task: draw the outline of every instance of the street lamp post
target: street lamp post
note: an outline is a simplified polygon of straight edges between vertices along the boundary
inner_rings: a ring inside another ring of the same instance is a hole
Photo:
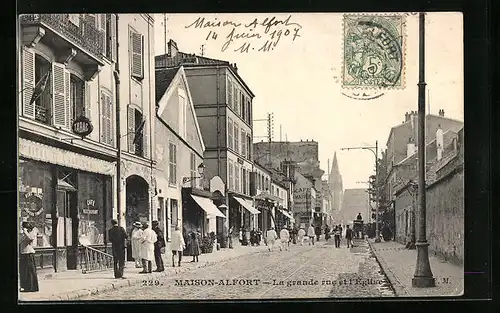
[[[375,191],[376,211],[376,217],[375,221],[376,225],[375,224],[376,230],[376,235],[375,242],[381,242],[380,238],[379,221],[379,193],[378,170],[378,141],[376,141],[374,146],[352,147],[345,148],[341,148],[341,150],[368,150],[374,153],[375,159],[375,175],[376,179],[375,184]]]
[[[419,71],[418,94],[418,165],[419,169],[418,182],[419,216],[419,228],[418,239],[416,244],[417,252],[417,260],[416,267],[412,283],[412,287],[435,287],[435,280],[431,271],[428,253],[428,243],[426,239],[426,196],[425,175],[426,171],[425,148],[426,148],[425,141],[425,64],[425,13],[419,13]]]

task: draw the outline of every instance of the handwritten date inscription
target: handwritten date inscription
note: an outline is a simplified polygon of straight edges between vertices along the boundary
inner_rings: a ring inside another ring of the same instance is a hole
[[[212,20],[205,19],[204,17],[199,17],[193,22],[184,28],[190,28],[207,29],[206,41],[214,41],[222,42],[221,51],[224,52],[231,48],[234,52],[247,53],[251,51],[266,52],[272,51],[278,47],[279,43],[290,39],[293,43],[297,38],[301,37],[300,33],[302,26],[298,23],[292,21],[291,15],[284,19],[279,19],[274,16],[265,18],[260,20],[256,18],[251,19],[246,22],[227,20],[220,20],[216,18]]]

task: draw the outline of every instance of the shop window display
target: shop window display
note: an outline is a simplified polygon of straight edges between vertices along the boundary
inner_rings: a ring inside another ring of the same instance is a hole
[[[52,219],[51,212],[54,201],[54,196],[52,188],[52,175],[50,169],[50,165],[38,162],[20,159],[19,162],[19,208],[21,220],[28,221],[34,225],[34,230],[37,235],[37,239],[35,243],[35,247],[52,247]]]
[[[102,176],[94,174],[80,172],[78,176],[78,222],[78,237],[81,243],[86,243],[92,245],[99,245],[104,244],[104,235],[106,230],[105,219],[106,212],[105,199],[106,180]]]

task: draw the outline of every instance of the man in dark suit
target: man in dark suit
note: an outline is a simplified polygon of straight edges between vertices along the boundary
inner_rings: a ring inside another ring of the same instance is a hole
[[[159,222],[157,221],[153,221],[152,224],[152,228],[155,232],[157,236],[157,240],[154,244],[154,254],[156,266],[157,267],[155,271],[156,272],[163,272],[164,270],[164,262],[163,264],[161,249],[165,247],[165,243],[164,236],[162,231],[159,227]]]
[[[109,240],[112,244],[112,250],[114,266],[114,274],[115,278],[119,278],[126,279],[123,276],[125,261],[125,251],[127,236],[125,229],[123,227],[119,226],[117,220],[111,220],[112,226],[108,232]]]

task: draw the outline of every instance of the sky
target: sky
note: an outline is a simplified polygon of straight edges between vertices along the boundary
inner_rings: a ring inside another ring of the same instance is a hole
[[[319,157],[321,169],[327,171],[328,163],[336,152],[344,189],[365,188],[365,182],[374,171],[374,155],[366,150],[340,150],[346,147],[373,146],[378,140],[379,154],[384,150],[391,127],[403,123],[405,112],[417,111],[418,55],[418,15],[401,13],[405,16],[403,43],[403,88],[396,90],[383,90],[383,95],[375,99],[367,100],[352,99],[344,95],[347,91],[341,86],[341,71],[343,67],[343,13],[246,14],[167,14],[167,31],[165,37],[164,14],[155,14],[155,55],[165,54],[165,40],[175,40],[180,51],[200,55],[203,47],[204,56],[236,63],[239,74],[255,95],[253,102],[253,119],[265,119],[270,112],[274,114],[274,140],[300,141],[313,140],[319,142]],[[461,13],[442,12],[438,13],[427,13],[425,26],[427,103],[427,113],[436,114],[444,108],[445,116],[463,121],[463,18]],[[266,122],[255,121],[254,126],[254,136],[265,136],[268,132]],[[270,26],[266,34],[266,26],[253,24],[255,19],[260,23],[275,17],[274,21],[289,21]],[[259,51],[273,35],[275,40],[281,35],[277,44],[267,51]],[[205,18],[205,22],[211,21],[213,25],[209,27],[195,27],[197,18]],[[246,51],[237,50],[244,44],[250,44]],[[255,143],[264,138],[254,138]],[[231,38],[228,46],[224,44]]]

